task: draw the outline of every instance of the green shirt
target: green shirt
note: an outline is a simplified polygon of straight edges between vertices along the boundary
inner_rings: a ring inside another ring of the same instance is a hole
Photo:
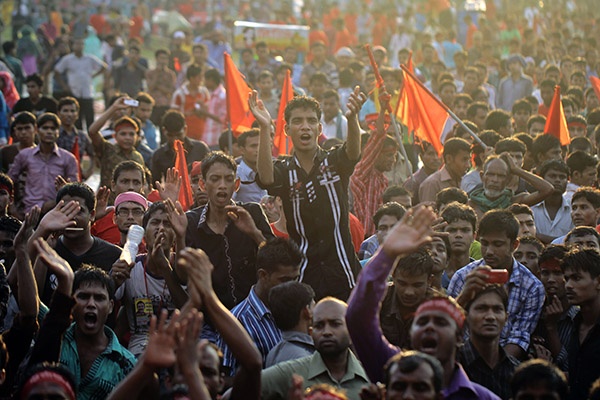
[[[105,186],[110,187],[114,168],[122,161],[131,160],[136,162],[143,167],[145,166],[143,157],[137,150],[133,149],[127,154],[116,144],[112,144],[103,138],[102,144],[98,147],[95,148],[95,152],[99,155],[101,171],[100,174],[100,186]]]
[[[134,367],[136,363],[136,358],[126,349],[120,344],[118,339],[113,331],[105,325],[104,330],[109,340],[108,344],[104,351],[95,359],[86,376],[81,376],[81,368],[77,346],[74,336],[75,326],[74,322],[64,334],[60,357],[60,363],[67,367],[73,373],[77,389],[77,400],[95,400],[106,399],[111,392],[127,375]]]
[[[304,381],[304,389],[308,388],[316,384],[327,384],[337,388],[345,390],[349,399],[359,399],[359,393],[362,388],[370,382],[362,366],[354,354],[348,349],[348,361],[346,374],[339,382],[332,377],[327,368],[319,352],[315,352],[313,355],[298,359],[284,362],[265,369],[262,373],[262,400],[287,399],[292,380],[292,375],[297,374],[303,377]]]

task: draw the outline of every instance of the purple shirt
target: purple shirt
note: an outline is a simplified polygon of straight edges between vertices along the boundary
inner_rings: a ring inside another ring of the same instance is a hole
[[[346,315],[346,322],[354,346],[355,352],[372,382],[385,382],[383,366],[390,358],[402,350],[389,343],[382,333],[379,320],[380,305],[384,297],[387,284],[387,279],[392,269],[395,259],[388,256],[380,249],[370,260],[363,269],[356,285],[349,299]],[[487,389],[469,380],[461,366],[458,363],[449,386],[443,389],[444,399],[491,399],[496,400],[500,398]]]
[[[41,153],[39,146],[23,149],[17,155],[8,173],[13,181],[17,181],[22,172],[27,172],[27,177],[23,202],[26,213],[35,205],[41,206],[47,201],[55,199],[57,192],[55,185],[55,179],[59,174],[66,180],[73,182],[78,182],[78,169],[77,162],[73,154],[65,150],[60,148],[55,144],[52,153],[47,157]]]

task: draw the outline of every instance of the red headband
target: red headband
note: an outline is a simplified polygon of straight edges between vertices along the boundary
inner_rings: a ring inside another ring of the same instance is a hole
[[[10,197],[11,196],[12,198],[13,194],[12,190],[9,186],[2,184],[0,184],[0,190],[6,190]]]
[[[75,393],[71,385],[63,376],[56,372],[47,370],[43,370],[35,374],[29,378],[24,387],[21,393],[21,400],[26,399],[28,394],[34,387],[40,383],[45,382],[50,382],[58,385],[65,390],[70,399],[75,400],[76,398]]]
[[[427,300],[419,306],[415,313],[415,319],[422,313],[426,311],[440,311],[450,316],[456,323],[459,328],[462,329],[465,319],[465,314],[455,305],[448,300],[444,298],[437,298],[435,299]]]
[[[568,127],[576,127],[587,128],[586,124],[578,121],[576,121],[568,123]]]
[[[550,258],[540,263],[539,267],[540,269],[555,270],[561,271],[560,263],[558,259],[552,258]]]

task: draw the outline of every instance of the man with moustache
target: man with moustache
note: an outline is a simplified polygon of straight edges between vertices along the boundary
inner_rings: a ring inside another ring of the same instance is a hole
[[[398,257],[405,257],[430,240],[429,234],[435,215],[429,208],[420,207],[415,210],[410,210],[390,232],[378,252],[365,267],[350,298],[346,320],[356,353],[372,381],[384,381],[382,366],[387,360],[399,352],[399,348],[390,344],[383,335],[377,319],[380,303],[384,295],[387,278]],[[410,332],[411,342],[414,349],[433,356],[439,360],[444,370],[442,392],[445,399],[499,399],[496,395],[478,384],[471,382],[456,359],[458,345],[462,338],[465,315],[461,307],[451,298],[439,296],[426,300],[417,308]]]

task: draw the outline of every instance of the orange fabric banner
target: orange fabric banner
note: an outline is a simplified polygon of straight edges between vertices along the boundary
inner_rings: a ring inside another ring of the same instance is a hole
[[[568,145],[571,141],[567,123],[564,113],[561,100],[560,86],[555,86],[555,90],[551,105],[550,105],[544,130],[544,134],[550,134],[559,139],[562,146]]]
[[[181,141],[175,139],[174,146],[176,154],[175,163],[175,167],[178,171],[181,178],[181,185],[178,199],[184,211],[189,210],[193,204],[193,197],[190,180],[188,172],[185,150]]]
[[[243,76],[239,71],[233,62],[229,54],[224,53],[225,84],[226,90],[227,117],[234,135],[236,137],[243,132],[251,129],[254,118],[249,108],[248,100],[250,89]]]
[[[284,130],[285,121],[284,118],[284,114],[287,103],[294,97],[290,71],[287,70],[285,79],[283,84],[276,123],[275,126],[276,127],[273,145],[274,145],[274,152],[276,156],[290,154],[292,149],[292,145],[291,141],[288,141],[288,137]]]

